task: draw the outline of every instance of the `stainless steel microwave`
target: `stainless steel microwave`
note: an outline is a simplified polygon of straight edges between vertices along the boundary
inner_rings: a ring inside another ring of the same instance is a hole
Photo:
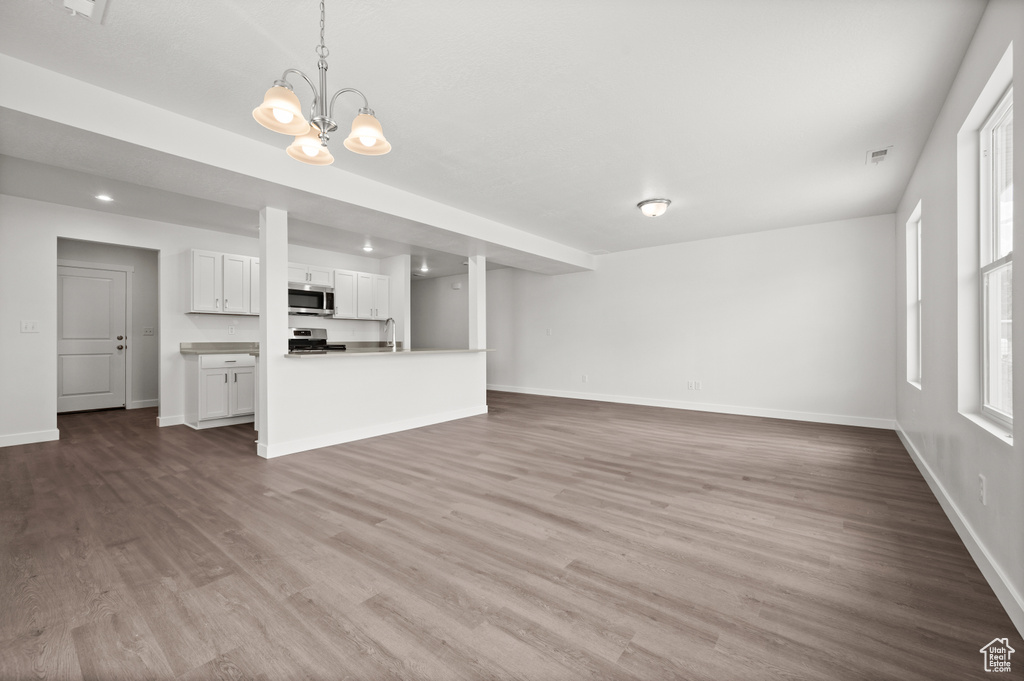
[[[288,298],[289,314],[315,316],[334,316],[334,293],[332,288],[311,284],[289,283]]]

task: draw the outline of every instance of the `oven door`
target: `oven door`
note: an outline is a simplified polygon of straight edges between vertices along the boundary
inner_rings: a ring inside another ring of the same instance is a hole
[[[326,287],[312,285],[290,284],[288,294],[289,314],[316,316],[333,316],[333,291]]]

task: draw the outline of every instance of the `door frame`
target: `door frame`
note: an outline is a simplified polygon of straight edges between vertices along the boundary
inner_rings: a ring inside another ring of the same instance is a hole
[[[133,347],[135,342],[132,332],[132,298],[134,266],[117,265],[62,259],[57,260],[58,274],[60,267],[72,267],[82,269],[91,269],[105,271],[114,271],[126,273],[125,312],[126,341],[125,364],[125,409],[131,409],[133,401],[132,396],[132,379]]]

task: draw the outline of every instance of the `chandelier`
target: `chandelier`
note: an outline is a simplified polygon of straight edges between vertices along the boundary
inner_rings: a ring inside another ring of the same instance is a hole
[[[343,143],[350,151],[365,155],[382,155],[391,151],[391,146],[384,137],[381,126],[363,93],[353,88],[340,89],[327,99],[327,59],[329,51],[324,42],[325,22],[325,4],[320,0],[320,44],[315,49],[318,56],[319,90],[307,75],[298,69],[287,69],[266,93],[262,104],[252,111],[255,120],[269,130],[296,136],[286,151],[294,159],[313,165],[330,165],[335,160],[328,148],[329,134],[338,128],[334,115],[335,102],[340,95],[353,92],[362,98],[364,104],[353,121],[350,133]],[[300,75],[314,91],[308,123],[303,116],[300,102],[287,78],[290,73]]]

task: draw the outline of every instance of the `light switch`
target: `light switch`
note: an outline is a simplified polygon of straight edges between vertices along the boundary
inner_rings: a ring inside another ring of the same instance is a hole
[[[154,327],[143,327],[143,336],[154,336],[155,331]]]
[[[39,322],[36,320],[21,320],[21,333],[39,333]]]

